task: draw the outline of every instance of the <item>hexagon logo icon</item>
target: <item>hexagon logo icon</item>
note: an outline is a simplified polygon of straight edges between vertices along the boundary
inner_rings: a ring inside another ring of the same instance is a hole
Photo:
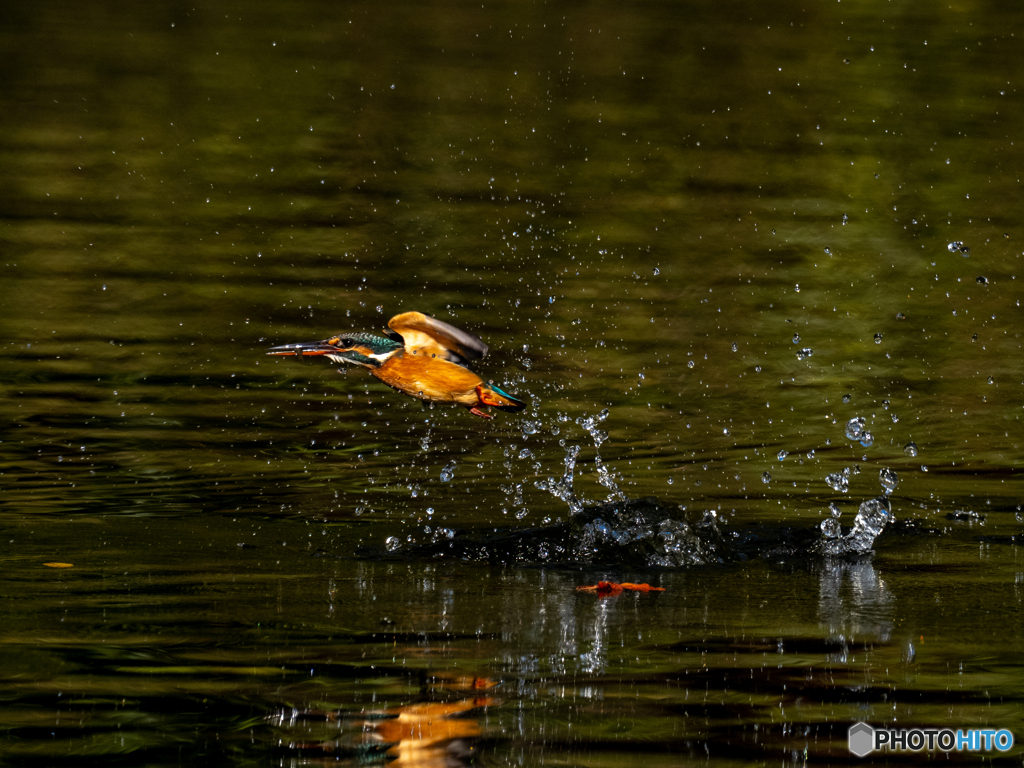
[[[849,728],[848,733],[848,746],[851,753],[858,757],[864,757],[873,751],[874,729],[869,725],[863,722],[858,722]]]

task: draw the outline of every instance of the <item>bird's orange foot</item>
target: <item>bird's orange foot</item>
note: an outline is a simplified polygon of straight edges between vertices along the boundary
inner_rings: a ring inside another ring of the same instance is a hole
[[[486,419],[489,419],[493,418],[493,414],[486,413],[480,410],[476,407],[472,407],[468,410],[473,414]]]

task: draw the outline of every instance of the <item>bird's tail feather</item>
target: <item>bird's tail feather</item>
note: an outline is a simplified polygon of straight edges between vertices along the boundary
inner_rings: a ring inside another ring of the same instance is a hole
[[[526,403],[508,394],[493,384],[483,384],[477,387],[477,393],[480,400],[483,405],[491,406],[506,411],[519,411],[526,407]]]

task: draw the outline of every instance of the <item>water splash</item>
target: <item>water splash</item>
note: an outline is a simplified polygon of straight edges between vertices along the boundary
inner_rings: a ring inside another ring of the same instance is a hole
[[[815,548],[820,553],[832,556],[853,555],[863,555],[871,552],[874,540],[880,535],[887,523],[892,519],[891,504],[887,497],[879,497],[863,502],[860,506],[852,528],[846,535],[836,535],[834,528],[830,527],[831,535],[825,529],[825,524],[822,525],[822,538]]]
[[[595,466],[598,476],[598,482],[610,492],[606,501],[626,501],[627,497],[620,489],[616,481],[616,476],[605,464],[600,455],[600,447],[609,438],[607,433],[596,426],[606,420],[609,414],[608,408],[591,417],[579,417],[576,422],[589,434],[595,445]]]
[[[572,516],[578,515],[583,509],[583,504],[576,496],[573,490],[574,470],[576,461],[581,449],[578,444],[567,447],[564,461],[565,473],[559,480],[549,476],[546,480],[537,481],[535,485],[538,489],[548,491],[567,504]]]

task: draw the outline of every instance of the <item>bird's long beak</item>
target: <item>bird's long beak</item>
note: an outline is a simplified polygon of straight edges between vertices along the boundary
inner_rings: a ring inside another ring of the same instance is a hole
[[[267,351],[267,355],[292,356],[305,356],[322,355],[331,353],[338,354],[338,348],[323,341],[316,341],[314,342],[309,342],[289,344],[273,347]]]

